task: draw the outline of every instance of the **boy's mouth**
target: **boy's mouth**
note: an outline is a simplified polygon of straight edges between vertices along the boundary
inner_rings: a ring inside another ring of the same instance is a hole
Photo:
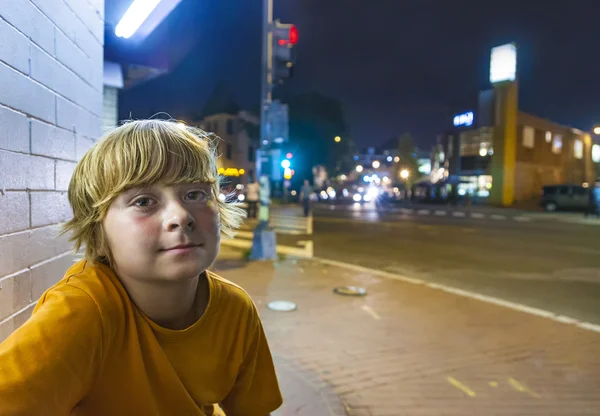
[[[188,249],[196,247],[201,247],[202,245],[203,244],[184,243],[186,244],[181,244],[167,248],[160,250],[162,251],[181,250]]]

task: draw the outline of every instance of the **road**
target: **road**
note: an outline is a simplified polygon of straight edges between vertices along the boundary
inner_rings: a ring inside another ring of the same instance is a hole
[[[318,204],[314,210],[314,256],[377,269],[471,291],[538,308],[591,323],[600,324],[600,224],[596,221],[557,221],[555,217],[525,216],[518,213],[503,214],[493,210],[470,213],[459,210],[428,208],[403,209],[397,208],[377,210],[371,205],[340,205]]]

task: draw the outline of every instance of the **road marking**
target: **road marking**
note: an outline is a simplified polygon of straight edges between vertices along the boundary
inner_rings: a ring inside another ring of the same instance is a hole
[[[530,395],[535,398],[540,399],[540,395],[525,386],[515,379],[511,378],[508,378],[508,381],[511,386],[512,387],[516,390],[520,392],[526,393]]]
[[[494,381],[490,381],[489,383],[490,387],[495,388],[499,387],[498,386],[498,382]]]
[[[380,320],[381,318],[379,315],[368,306],[366,305],[364,305],[360,308],[364,311],[370,315],[376,320]]]
[[[446,377],[446,379],[449,383],[455,387],[460,390],[468,396],[471,397],[476,397],[476,393],[467,386],[462,383],[456,379],[452,377]]]
[[[453,212],[452,216],[453,215],[455,217],[464,217],[467,215],[463,212],[457,211],[459,212]]]
[[[433,289],[439,290],[498,306],[552,320],[567,325],[573,325],[579,328],[586,330],[600,333],[600,325],[584,322],[574,318],[544,310],[497,298],[477,293],[440,284],[427,282],[423,280],[409,277],[389,272],[337,261],[316,257],[311,258],[317,262],[364,273],[369,273],[373,275],[418,285],[423,285]]]
[[[523,222],[527,222],[531,221],[531,219],[530,217],[518,216],[513,218],[516,221]]]
[[[423,209],[418,211],[417,210],[418,215],[429,215],[431,211]]]
[[[435,213],[436,216],[446,216],[448,212],[440,210],[436,210]]]
[[[491,219],[498,220],[505,220],[506,218],[507,217],[503,215],[499,215],[493,214],[495,215],[491,215]]]
[[[303,248],[281,245],[276,245],[276,252],[280,254],[284,254],[290,256],[305,258],[312,258],[314,253],[312,241]],[[253,241],[249,240],[235,239],[221,239],[221,245],[231,247],[242,249],[251,249],[252,247]]]
[[[398,211],[402,213],[403,214],[404,214],[408,215],[413,213],[413,211],[414,210],[410,209],[403,208]]]
[[[485,215],[481,213],[471,213],[470,217],[480,219],[485,218]]]

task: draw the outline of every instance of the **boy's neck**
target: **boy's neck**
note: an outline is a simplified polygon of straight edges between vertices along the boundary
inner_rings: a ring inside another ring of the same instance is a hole
[[[156,324],[169,329],[180,330],[190,327],[202,316],[208,303],[209,289],[206,272],[197,277],[186,281],[174,283],[164,283],[137,281],[122,281],[132,300],[141,311]]]

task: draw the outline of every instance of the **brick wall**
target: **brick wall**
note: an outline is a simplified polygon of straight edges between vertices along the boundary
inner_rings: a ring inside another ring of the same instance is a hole
[[[60,279],[73,260],[67,238],[58,238],[59,224],[71,216],[66,193],[71,174],[77,161],[101,133],[102,117],[104,0],[0,0],[0,342],[26,320],[39,296],[51,285]]]

